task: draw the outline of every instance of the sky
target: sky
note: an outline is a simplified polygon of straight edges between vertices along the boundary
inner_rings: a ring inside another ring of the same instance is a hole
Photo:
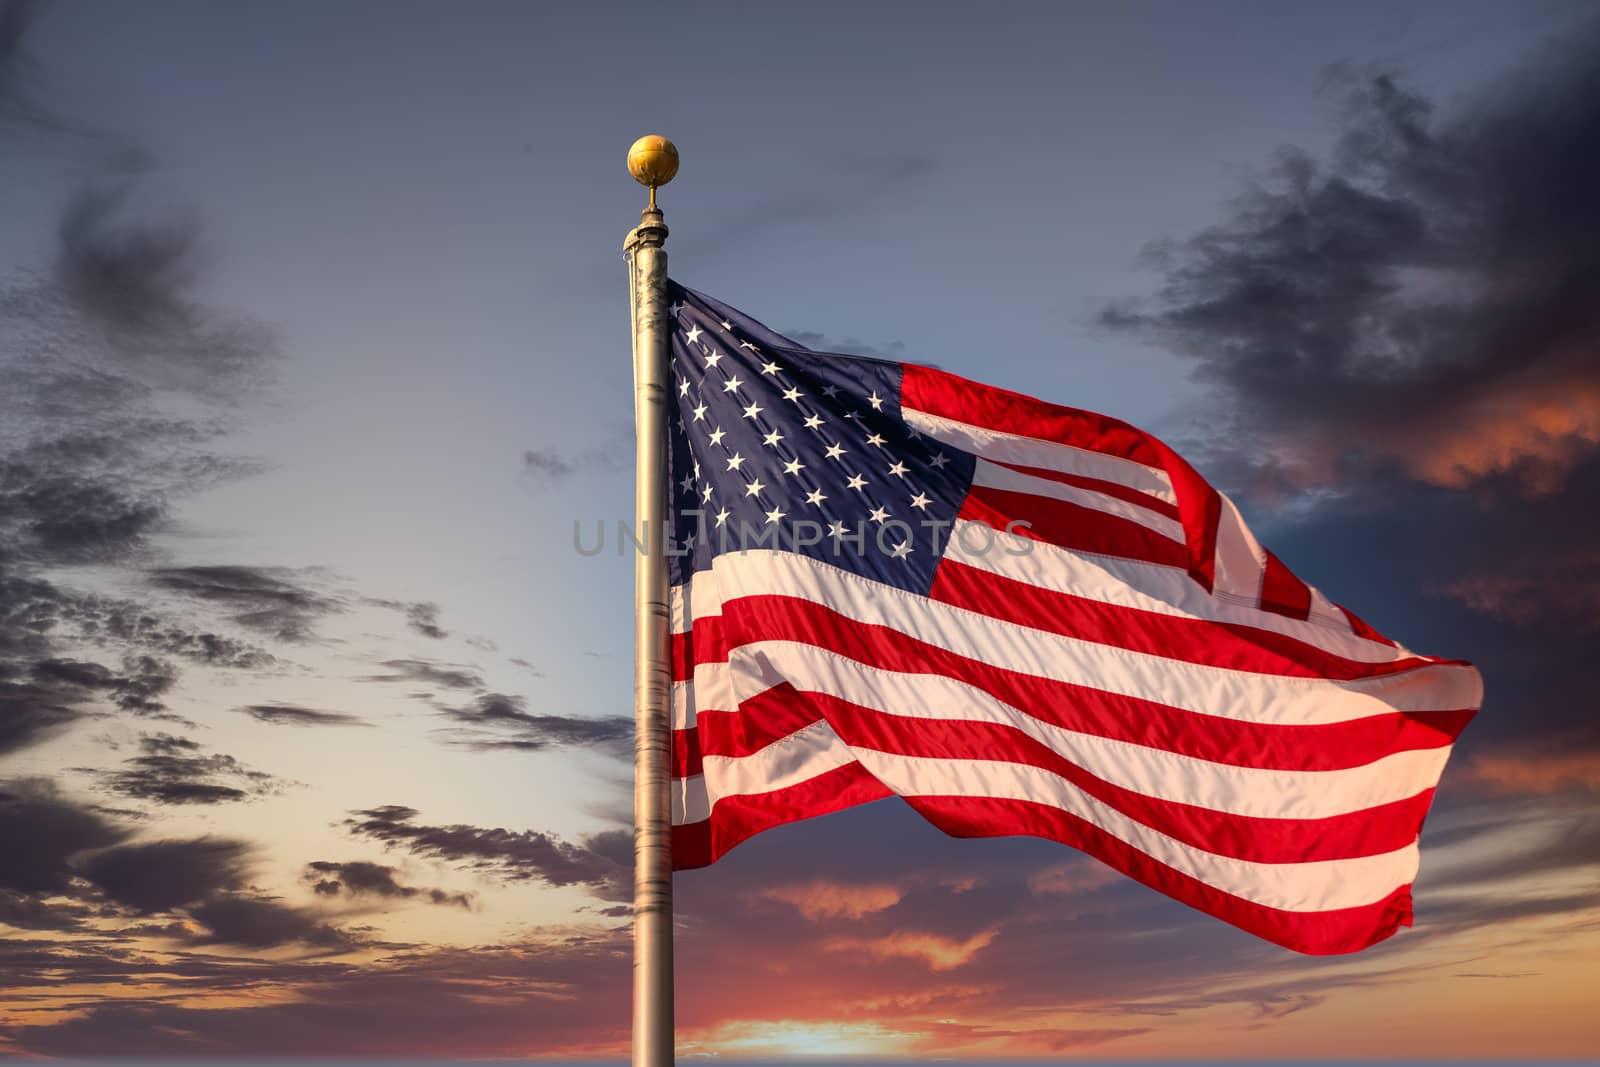
[[[672,275],[817,348],[907,359],[1130,421],[1164,436],[1237,500],[1259,535],[1296,572],[1412,649],[1475,661],[1489,696],[1453,756],[1423,835],[1416,926],[1357,956],[1309,959],[1256,940],[1046,841],[947,839],[894,799],[769,832],[676,881],[678,1048],[684,1058],[1594,1057],[1600,1046],[1590,973],[1600,948],[1600,747],[1592,650],[1600,627],[1600,24],[1586,5],[1562,3],[837,4],[229,3],[0,0],[0,841],[0,1056],[229,1055],[625,1058],[628,1042],[632,558],[576,551],[573,527],[631,517],[631,379],[623,239],[644,203],[623,156],[644,132],[673,138],[683,166],[662,194]]]

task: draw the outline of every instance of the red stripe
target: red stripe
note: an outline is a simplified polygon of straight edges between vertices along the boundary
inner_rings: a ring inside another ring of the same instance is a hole
[[[1217,529],[1221,514],[1221,496],[1183,458],[1158,439],[1116,419],[1053,404],[921,366],[904,366],[901,394],[902,407],[998,431],[1032,437],[1132,460],[1165,471],[1171,481],[1186,539],[1185,567],[1190,575],[1209,592],[1214,587]]]
[[[727,796],[718,800],[709,819],[672,827],[672,858],[675,871],[708,866],[747,838],[776,826],[833,812],[893,795],[857,763],[850,763],[789,787],[760,794]]]
[[[1082,475],[1014,463],[989,460],[995,464],[1021,473],[1117,498],[1155,512],[1173,520],[1181,518],[1176,504],[1123,484]]]
[[[1167,836],[1204,851],[1246,861],[1271,864],[1328,861],[1383,854],[1411,845],[1418,837],[1433,796],[1431,787],[1409,798],[1319,819],[1267,818],[1229,813],[1145,795],[1108,782],[1014,727],[997,723],[922,719],[883,713],[822,695],[814,697],[840,738],[855,748],[930,759],[999,761],[1036,767],[1054,773],[1124,815]]]
[[[671,775],[677,779],[702,773],[702,762],[705,755],[733,758],[747,756],[818,721],[823,715],[811,696],[798,691],[787,682],[742,701],[738,710],[698,710],[696,728],[675,730]]]
[[[792,640],[831,649],[867,665],[902,672],[939,674],[971,685],[1041,721],[1064,728],[1226,764],[1284,770],[1323,771],[1359,766],[1395,752],[1448,746],[1473,715],[1472,709],[1390,713],[1335,723],[1292,725],[1241,722],[999,667],[925,643],[886,627],[861,623],[806,599],[761,595],[725,602],[722,615],[696,621],[697,648],[705,658],[716,648],[720,658],[701,662],[723,662],[729,646],[764,640]],[[791,679],[803,688],[805,679]]]
[[[1393,647],[1398,647],[1397,643],[1379,633],[1349,609],[1341,606],[1340,609],[1350,624],[1353,632],[1359,636]],[[1453,662],[1466,662],[1464,661],[1449,661]]]
[[[947,559],[941,563],[929,594],[930,599],[1048,632],[1131,650],[1210,666],[1270,675],[1343,680],[1389,675],[1432,665],[1432,660],[1414,656],[1376,664],[1345,658],[1292,637],[1247,625],[1168,615],[1053,591]]]
[[[1289,570],[1271,550],[1265,550],[1266,558],[1260,604],[1262,609],[1296,619],[1304,620],[1310,618],[1311,592],[1309,587]]]
[[[1269,907],[1229,894],[1162,863],[1085,820],[1051,806],[1010,799],[958,797],[910,797],[908,803],[946,833],[956,837],[1038,836],[1077,848],[1158,891],[1264,939],[1302,953],[1322,955],[1356,952],[1390,936],[1399,926],[1412,924],[1411,886],[1401,886],[1375,903],[1356,907],[1314,912],[1299,912]]]
[[[981,522],[999,531],[1005,531],[1075,551],[1125,558],[1183,569],[1188,564],[1185,546],[1129,519],[1065,501],[1031,494],[975,485],[970,488],[957,519]],[[1012,522],[1026,522],[1026,526],[1011,527]]]
[[[1053,404],[1004,389],[976,383],[933,368],[908,363],[904,368],[901,390],[901,407],[972,425],[1055,442],[1129,460],[1160,469],[1164,458],[1153,445],[1148,435],[1122,421],[1095,413]]]

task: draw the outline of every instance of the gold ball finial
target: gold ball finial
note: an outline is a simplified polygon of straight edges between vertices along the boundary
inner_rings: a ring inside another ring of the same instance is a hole
[[[678,151],[671,141],[659,135],[647,135],[636,140],[628,151],[627,162],[629,171],[636,181],[650,189],[650,200],[649,209],[655,209],[655,189],[671,181],[680,165]]]

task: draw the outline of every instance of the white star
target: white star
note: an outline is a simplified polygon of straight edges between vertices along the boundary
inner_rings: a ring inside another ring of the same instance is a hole
[[[799,471],[805,469],[805,465],[797,458],[790,461],[784,465],[783,470],[785,474],[797,475]]]
[[[709,484],[704,487],[702,494],[702,500],[708,502],[712,494],[713,490],[712,486]]]
[[[726,432],[718,428],[709,435],[709,442],[713,445],[720,445],[722,439]]]
[[[875,411],[882,411],[883,399],[878,396],[874,390],[868,399]]]
[[[792,387],[783,393],[783,399],[797,402],[802,395],[798,387]]]
[[[720,352],[712,351],[708,351],[705,356],[707,369],[714,368],[723,356]]]
[[[867,483],[863,477],[856,473],[847,481],[847,487],[858,490],[862,489]]]
[[[696,479],[700,477],[701,469],[700,464],[698,460],[694,460],[692,465],[693,473]]]
[[[827,533],[832,537],[836,539],[841,538],[845,536],[845,530],[842,522],[836,521],[829,525]]]
[[[683,543],[685,548],[689,550],[693,549],[695,545],[695,535],[691,532],[686,537]]]
[[[669,312],[673,317],[677,317],[681,310],[683,304],[676,302],[669,306]]]
[[[821,502],[828,498],[824,495],[819,488],[806,495],[806,503],[820,507]]]
[[[804,421],[804,425],[808,428],[815,429],[821,426],[824,421],[818,416],[813,414]]]
[[[867,438],[867,443],[871,445],[881,447],[885,442],[885,438],[875,432]]]
[[[733,327],[731,323],[725,320],[720,322],[721,327],[725,330],[731,331]]]
[[[922,434],[914,428],[907,427],[907,434],[909,440],[916,440],[921,438]]]
[[[776,374],[781,369],[779,364],[774,361],[769,361],[762,366],[762,372],[763,376]]]
[[[745,383],[735,375],[723,383],[724,392],[734,392]]]
[[[910,502],[912,506],[924,511],[931,502],[929,498],[919,492]]]
[[[693,486],[695,479],[692,474],[686,474],[680,484],[681,489],[687,492]]]
[[[708,408],[702,403],[693,408],[694,421],[702,421]]]
[[[758,478],[746,486],[746,496],[752,496],[758,495],[766,486]]]
[[[785,438],[777,429],[764,436],[764,444],[769,447],[774,447]]]
[[[890,554],[895,558],[903,558],[911,553],[912,547],[909,539],[900,545],[893,548]]]
[[[901,461],[896,461],[889,469],[889,473],[897,477],[903,477],[907,470],[906,466]]]
[[[716,525],[719,527],[723,526],[730,514],[726,508],[722,508],[715,517],[716,519]]]
[[[845,414],[844,418],[848,420],[860,420],[860,412],[852,411]]]
[[[827,458],[833,459],[837,459],[848,451],[836,443],[829,446],[826,452]]]
[[[727,465],[726,470],[731,471],[740,469],[744,459],[740,453],[736,452],[727,460]]]
[[[932,467],[936,468],[941,468],[948,463],[948,458],[943,452],[936,452],[931,456],[930,461]]]
[[[680,396],[686,396],[691,386],[690,382],[686,380],[681,380],[679,386],[679,392]]]
[[[825,397],[832,398],[837,396],[839,391],[837,387],[832,385],[828,385],[823,388],[823,394]]]
[[[871,520],[881,524],[887,520],[888,516],[888,512],[880,506],[874,509],[868,516]]]
[[[752,351],[759,352],[760,350],[758,346],[753,343],[748,341],[741,342],[740,347],[748,349]]]
[[[753,400],[752,403],[743,409],[743,417],[749,419],[754,419],[765,409],[761,407]]]
[[[767,524],[774,524],[787,515],[776,506],[770,511],[765,513]]]
[[[688,332],[685,339],[691,344],[696,342],[701,332],[700,328],[696,324]]]

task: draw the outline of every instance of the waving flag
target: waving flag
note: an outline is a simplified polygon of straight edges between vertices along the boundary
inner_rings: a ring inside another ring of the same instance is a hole
[[[1453,741],[1481,703],[1481,680],[1470,664],[1412,654],[1305,584],[1253,538],[1233,504],[1160,441],[1119,421],[972,382],[924,366],[811,352],[710,297],[673,285],[671,358],[676,397],[669,423],[674,740],[673,855],[676,868],[703,867],[755,832],[895,794],[952,836],[1038,835],[1081,849],[1144,884],[1268,940],[1308,954],[1358,951],[1410,923],[1419,832]]]

